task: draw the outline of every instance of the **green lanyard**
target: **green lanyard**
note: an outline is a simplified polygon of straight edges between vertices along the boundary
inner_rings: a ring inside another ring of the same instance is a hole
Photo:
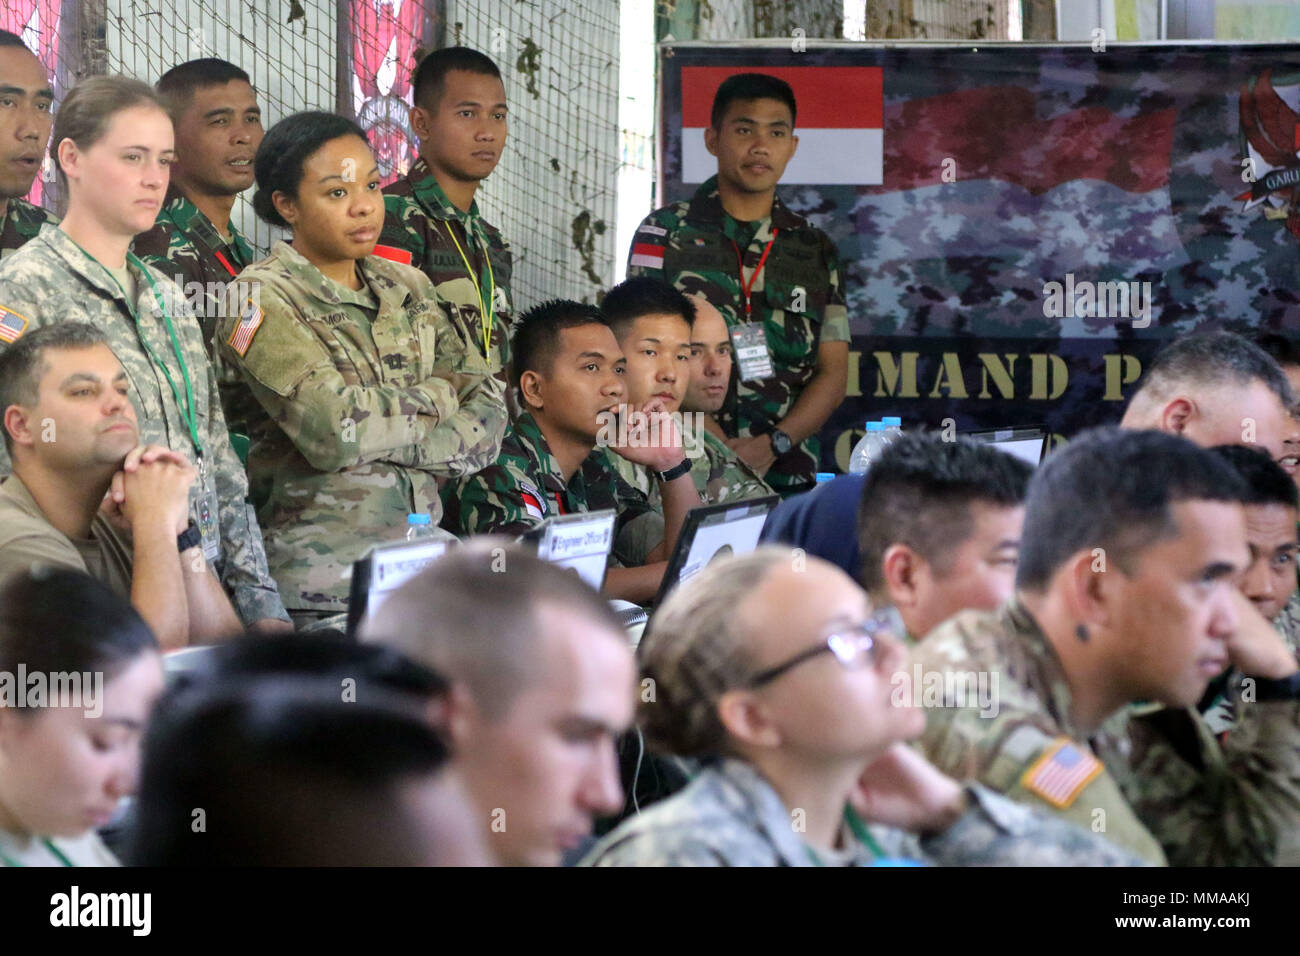
[[[65,867],[75,867],[75,865],[65,854],[54,845],[50,839],[46,838],[41,841],[45,846],[60,862]],[[26,865],[0,852],[0,862],[3,862],[8,867],[21,868]]]
[[[150,346],[140,326],[140,320],[135,304],[112,272],[72,239],[71,240],[88,260],[100,266],[119,290],[135,323],[140,341],[149,357],[162,372],[169,386],[189,432],[197,459],[196,463],[202,472],[204,451],[198,432],[192,381],[168,309],[155,281],[144,263],[132,253],[128,252],[126,259],[128,263],[136,266],[144,275],[149,283],[156,303],[162,314],[175,357],[179,366],[185,387],[183,396],[168,368]]]
[[[879,859],[885,856],[884,852],[878,845],[861,819],[852,806],[846,806],[844,812],[844,819],[855,838],[869,849],[873,856]],[[814,866],[820,867],[825,865],[813,849],[805,844],[805,849]]]

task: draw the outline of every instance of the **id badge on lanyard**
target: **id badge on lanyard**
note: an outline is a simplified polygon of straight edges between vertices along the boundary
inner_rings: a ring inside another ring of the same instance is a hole
[[[740,378],[745,381],[759,381],[772,377],[774,370],[772,358],[763,324],[758,322],[745,322],[734,327],[730,330]]]
[[[220,556],[220,531],[218,517],[218,507],[215,493],[207,486],[207,470],[206,463],[201,458],[198,463],[199,467],[199,480],[203,488],[191,504],[192,518],[201,535],[203,553],[209,562],[215,563]]]

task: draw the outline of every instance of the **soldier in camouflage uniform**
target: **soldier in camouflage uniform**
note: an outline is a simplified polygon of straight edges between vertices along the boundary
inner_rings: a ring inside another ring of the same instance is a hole
[[[608,416],[625,404],[624,357],[600,312],[591,306],[561,301],[538,306],[519,318],[512,337],[511,385],[518,391],[522,408],[507,430],[501,457],[492,467],[444,487],[445,527],[460,536],[493,532],[522,533],[552,515],[581,510],[617,509],[618,525],[605,591],[610,596],[643,603],[653,598],[688,509],[700,503],[688,476],[682,446],[665,427],[656,446],[635,433],[620,437]],[[664,506],[662,514],[651,507],[645,495],[621,479],[610,458],[623,455],[657,470],[676,465],[673,471],[656,476]],[[607,447],[596,447],[603,434]]]
[[[348,120],[325,113],[299,113],[270,129],[259,152],[256,209],[269,223],[294,228],[294,243],[277,242],[269,257],[241,272],[240,283],[254,290],[249,301],[229,301],[217,331],[222,359],[240,372],[247,385],[252,444],[248,467],[255,488],[267,495],[261,509],[270,566],[300,627],[347,609],[348,570],[371,545],[402,538],[409,513],[429,513],[435,525],[441,516],[438,480],[474,472],[496,460],[506,420],[502,389],[419,270],[368,254],[382,224],[383,206],[378,190],[378,169],[361,130]],[[302,187],[333,175],[328,193]]]
[[[224,302],[224,288],[259,257],[229,217],[238,196],[254,184],[253,158],[263,136],[260,108],[246,72],[221,59],[200,59],[178,65],[163,75],[156,87],[166,99],[176,132],[177,161],[173,164],[167,197],[153,228],[134,238],[133,251],[145,261],[171,276],[184,290],[201,322],[205,344],[213,351],[213,333]]]
[[[510,291],[512,264],[510,249],[498,230],[483,218],[474,197],[480,181],[490,175],[502,155],[507,133],[505,94],[498,67],[487,56],[462,46],[433,51],[420,62],[413,79],[414,105],[409,116],[420,142],[419,158],[406,175],[384,189],[386,214],[383,232],[375,253],[418,268],[430,278],[440,297],[457,312],[460,323],[471,331],[471,341],[497,376],[505,380],[512,309]]]
[[[910,695],[930,708],[922,750],[939,768],[1096,831],[1151,862],[1177,865],[1296,864],[1300,855],[1300,667],[1270,627],[1248,627],[1250,610],[1232,582],[1247,560],[1239,478],[1220,459],[1180,438],[1152,432],[1097,431],[1079,436],[1042,465],[1030,485],[1015,599],[998,612],[963,612],[933,631],[914,651]],[[1252,693],[1239,703],[1238,723],[1221,745],[1194,708],[1209,680],[1230,662],[1251,681]],[[995,678],[991,699],[975,700],[974,687]]]
[[[977,784],[962,785],[945,776],[902,743],[923,729],[923,712],[891,701],[892,672],[906,667],[907,652],[872,611],[864,593],[843,572],[816,558],[796,567],[787,548],[764,548],[750,555],[715,562],[678,588],[662,606],[638,653],[655,694],[641,696],[640,718],[648,743],[654,750],[707,760],[707,768],[682,791],[634,817],[605,837],[584,861],[589,865],[860,866],[901,859],[944,865],[1129,865],[1139,861],[1096,835],[1019,806]],[[747,700],[764,715],[760,724],[745,718]]]
[[[0,86],[5,88],[6,109],[0,110],[0,190],[0,261],[36,236],[44,223],[58,224],[57,218],[23,199],[30,191],[41,166],[52,125],[53,91],[45,68],[16,35],[7,31],[0,31]]]
[[[812,489],[820,450],[817,433],[844,398],[847,386],[849,327],[838,254],[830,237],[787,208],[775,194],[775,187],[794,151],[794,97],[785,82],[759,74],[742,74],[725,80],[715,95],[712,126],[706,133],[706,145],[718,159],[718,174],[702,184],[691,200],[659,209],[644,220],[634,235],[627,273],[665,278],[686,293],[702,295],[723,313],[736,344],[737,373],[719,419],[732,447],[779,493],[787,495]]]
[[[79,84],[62,103],[55,134],[64,151],[79,150],[77,178],[69,177],[69,216],[60,227],[49,225],[0,267],[0,325],[10,331],[0,338],[0,348],[29,329],[61,321],[85,321],[101,329],[128,375],[143,444],[158,444],[182,453],[199,467],[199,476],[190,488],[193,518],[201,533],[206,556],[213,562],[244,623],[289,621],[267,567],[260,530],[245,503],[248,480],[231,447],[215,381],[193,317],[178,286],[128,252],[130,236],[95,218],[106,191],[121,203],[113,214],[146,229],[155,213],[139,199],[161,201],[166,185],[164,154],[172,149],[171,124],[149,86],[115,77],[96,77]],[[103,155],[150,142],[154,153],[138,164],[142,172],[124,178]],[[137,128],[125,123],[122,110],[154,106]],[[94,209],[83,200],[88,191],[101,194]],[[106,261],[96,260],[85,248],[94,244]],[[0,462],[0,470],[9,471],[7,458]],[[115,251],[121,266],[111,263]]]

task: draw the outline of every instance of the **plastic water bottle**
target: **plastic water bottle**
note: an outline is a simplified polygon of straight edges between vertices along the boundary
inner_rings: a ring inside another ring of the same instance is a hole
[[[867,472],[872,461],[879,455],[885,444],[885,424],[880,421],[868,421],[865,426],[867,432],[855,446],[851,455],[849,469],[850,474],[863,474]]]
[[[422,513],[409,513],[407,521],[408,527],[405,538],[408,542],[425,539],[430,539],[434,537],[431,515]]]
[[[882,417],[882,421],[885,426],[888,441],[894,441],[898,436],[902,434],[902,423],[900,417],[892,416]]]

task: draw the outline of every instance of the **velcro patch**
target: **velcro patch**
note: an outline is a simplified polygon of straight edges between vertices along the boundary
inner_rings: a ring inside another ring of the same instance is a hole
[[[1083,789],[1103,771],[1103,764],[1086,748],[1077,744],[1068,737],[1061,737],[1056,739],[1031,767],[1024,774],[1021,781],[1025,788],[1041,797],[1054,806],[1063,809],[1069,807]]]
[[[264,319],[264,312],[250,300],[241,316],[240,321],[228,339],[228,343],[236,353],[242,357],[246,355],[254,336],[260,327]]]
[[[3,306],[0,306],[0,342],[12,343],[16,341],[25,331],[29,323],[25,317]]]
[[[372,250],[372,254],[405,265],[411,265],[413,260],[413,255],[409,250],[380,244],[376,244]]]

